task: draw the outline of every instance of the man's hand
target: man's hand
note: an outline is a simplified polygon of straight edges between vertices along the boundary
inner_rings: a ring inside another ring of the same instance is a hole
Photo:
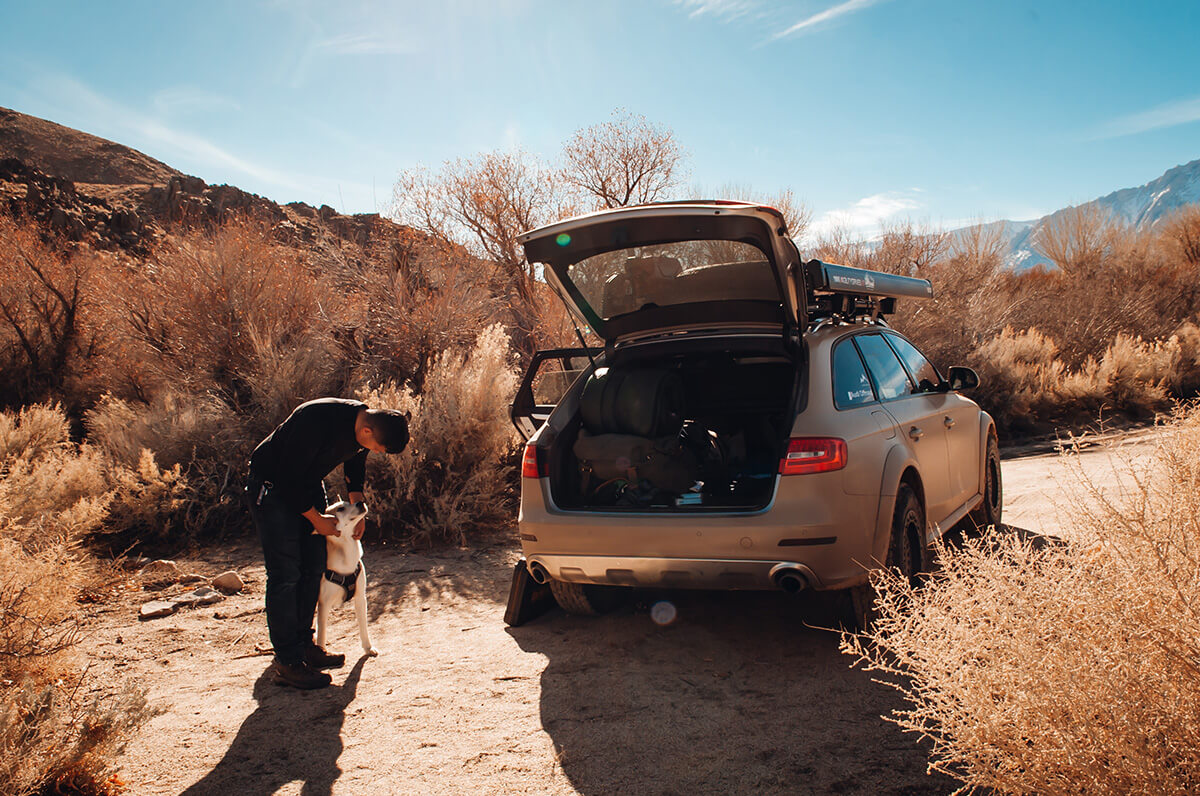
[[[336,517],[318,512],[315,508],[311,508],[302,514],[312,525],[316,533],[326,536],[337,536],[338,534]]]

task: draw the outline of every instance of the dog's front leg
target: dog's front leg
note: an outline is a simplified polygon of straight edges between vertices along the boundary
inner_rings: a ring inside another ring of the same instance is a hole
[[[321,585],[318,602],[316,644],[320,648],[324,649],[331,605],[331,601],[327,592],[329,587],[334,585],[323,579]]]
[[[369,638],[366,593],[366,585],[367,581],[365,567],[362,567],[356,580],[355,605],[355,610],[358,621],[362,648],[367,655],[373,657],[379,655],[379,650],[372,646]]]

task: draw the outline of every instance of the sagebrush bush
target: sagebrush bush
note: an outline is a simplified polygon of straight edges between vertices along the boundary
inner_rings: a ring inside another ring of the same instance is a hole
[[[240,423],[228,406],[214,396],[206,394],[186,394],[165,388],[146,403],[123,400],[107,394],[83,417],[89,440],[111,454],[116,461],[130,467],[138,466],[144,450],[151,450],[157,463],[169,467],[179,464],[185,465],[195,459],[223,459],[240,440]]]
[[[49,548],[77,540],[99,528],[104,519],[109,497],[105,459],[94,447],[74,445],[67,440],[68,422],[60,408],[38,404],[14,413],[0,413],[0,500],[0,535],[14,539],[31,549]]]
[[[13,540],[0,538],[0,792],[17,795],[49,793],[106,794],[119,792],[118,784],[110,778],[113,760],[132,732],[152,715],[142,692],[131,684],[121,689],[100,689],[86,667],[82,667],[73,649],[81,630],[75,597],[88,581],[87,568],[62,545],[32,555]]]
[[[143,696],[136,689],[100,697],[85,667],[81,669],[72,652],[80,630],[76,597],[94,577],[91,566],[78,552],[79,540],[103,527],[112,497],[108,459],[89,446],[77,446],[67,439],[67,420],[59,407],[33,406],[16,413],[0,413],[0,582],[0,792],[16,794],[52,792],[107,793],[117,788],[107,777],[112,757],[131,731],[149,716]]]
[[[894,572],[876,575],[878,621],[867,635],[843,635],[842,649],[900,691],[911,707],[893,713],[890,720],[933,741],[931,767],[960,779],[968,790],[990,789],[1003,793],[1076,794],[1188,794],[1200,787],[1200,457],[1200,411],[1195,406],[1162,430],[1149,471],[1130,469],[1121,494],[1091,484],[1077,465],[1076,522],[1068,542],[1040,547],[1012,533],[994,533],[958,549],[939,549],[940,569],[917,588]]]
[[[517,441],[507,410],[517,385],[505,332],[498,324],[484,329],[467,355],[445,350],[429,365],[422,395],[394,385],[360,391],[359,397],[372,406],[411,412],[409,447],[400,455],[369,457],[368,497],[384,535],[424,544],[447,541],[464,544],[469,534],[494,528],[512,516],[511,478],[502,465]]]

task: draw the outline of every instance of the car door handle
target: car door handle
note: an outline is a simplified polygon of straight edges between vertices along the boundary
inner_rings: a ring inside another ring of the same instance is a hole
[[[947,429],[951,428],[955,425],[956,421],[947,415],[944,419],[944,425]]]
[[[917,442],[925,434],[919,427],[914,426],[910,428],[909,433],[910,438]]]

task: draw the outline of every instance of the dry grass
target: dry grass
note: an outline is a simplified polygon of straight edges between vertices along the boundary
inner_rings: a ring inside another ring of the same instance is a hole
[[[66,418],[58,407],[33,406],[16,413],[0,413],[0,554],[0,792],[18,794],[50,792],[115,793],[118,783],[109,777],[110,762],[129,733],[150,715],[142,695],[134,689],[106,697],[88,696],[96,687],[72,651],[80,629],[76,597],[96,578],[95,568],[76,552],[80,536],[96,531],[104,523],[112,496],[105,459],[92,448],[76,446],[68,440]]]
[[[410,445],[402,455],[369,457],[368,501],[377,509],[384,535],[423,545],[438,542],[465,544],[469,534],[495,528],[512,517],[511,479],[503,464],[510,457],[517,439],[507,413],[518,382],[511,365],[508,340],[503,328],[496,324],[481,332],[472,350],[466,356],[446,350],[430,364],[422,395],[391,384],[379,389],[361,391],[359,397],[373,406],[412,412]]]
[[[1186,794],[1200,789],[1200,458],[1200,409],[1192,408],[1162,430],[1150,469],[1125,473],[1127,488],[1115,496],[1092,485],[1078,468],[1077,524],[1072,543],[1038,548],[1017,536],[997,533],[958,549],[940,549],[941,569],[918,589],[894,574],[883,573],[877,580],[879,619],[869,635],[843,636],[843,650],[902,693],[911,706],[890,716],[895,723],[933,741],[931,767],[961,779],[966,790],[991,789],[1003,793]]]

